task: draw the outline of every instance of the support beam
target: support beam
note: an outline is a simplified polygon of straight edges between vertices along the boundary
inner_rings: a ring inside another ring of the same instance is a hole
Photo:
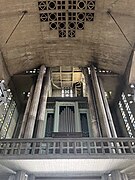
[[[46,74],[44,80],[43,89],[42,89],[40,102],[38,114],[37,121],[38,121],[38,125],[36,137],[39,138],[44,138],[45,132],[45,113],[47,101],[48,92],[49,88],[50,78],[50,68],[47,68],[46,70]]]
[[[38,108],[39,100],[42,86],[44,74],[45,74],[45,67],[43,64],[40,69],[40,70],[37,80],[34,92],[33,97],[31,104],[30,110],[28,118],[28,120],[25,131],[24,138],[32,138],[34,129],[35,122]]]
[[[94,90],[95,97],[96,101],[96,104],[98,109],[98,113],[100,121],[101,129],[102,129],[102,133],[103,137],[112,137],[108,121],[107,116],[105,109],[103,100],[100,88],[99,81],[94,67],[93,64],[90,68],[91,72],[91,77]]]
[[[89,80],[90,76],[88,70],[88,68],[83,68],[83,71],[85,78],[86,85],[88,94],[88,102],[90,115],[92,130],[94,138],[95,137],[100,137],[100,129],[99,131],[100,127],[99,128],[97,120],[98,118],[96,115],[94,107],[94,103],[93,102],[91,90],[90,79]]]
[[[20,131],[19,138],[23,138],[24,137],[25,129],[27,122],[30,108],[33,95],[34,87],[34,85],[32,85],[30,91],[30,95],[28,99],[27,103],[23,117],[22,123]]]

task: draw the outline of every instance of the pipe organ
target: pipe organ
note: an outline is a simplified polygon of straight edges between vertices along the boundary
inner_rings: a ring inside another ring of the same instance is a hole
[[[59,113],[59,132],[75,132],[75,115],[74,106],[60,106]]]
[[[46,124],[45,133],[45,137],[89,137],[90,133],[90,123],[88,114],[87,99],[88,98],[80,98],[80,102],[74,100],[78,100],[77,96],[75,99],[75,96],[71,102],[71,99],[69,98],[63,100],[62,102],[63,98],[54,98],[54,102],[53,100],[52,102],[53,98],[49,98],[48,100],[46,112],[46,121],[45,119]]]
[[[51,73],[50,68],[46,68],[43,64],[40,68],[32,98],[30,107],[26,109],[29,114],[24,124],[25,129],[24,138],[28,138],[37,137],[35,138],[53,137],[60,136],[60,132],[64,136],[74,136],[73,134],[77,135],[77,132],[82,137],[86,137],[90,136],[95,137],[115,137],[117,136],[113,122],[113,121],[107,100],[104,94],[104,90],[103,85],[101,80],[98,76],[93,65],[89,68],[83,68],[86,84],[87,84],[88,98],[82,97],[83,94],[77,97],[69,97],[70,88],[65,88],[65,93],[63,97],[48,97],[49,83],[51,78],[49,73]],[[53,112],[53,115],[45,115],[49,104],[51,104],[50,111]],[[82,83],[76,82],[75,86],[82,90]],[[90,120],[88,120],[88,115],[89,113]]]

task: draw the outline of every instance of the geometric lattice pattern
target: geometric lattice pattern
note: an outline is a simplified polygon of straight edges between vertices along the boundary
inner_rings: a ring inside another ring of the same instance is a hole
[[[95,0],[57,0],[41,1],[41,0],[38,2],[38,6],[40,14],[40,21],[43,22],[48,22],[50,30],[58,30],[59,37],[75,37],[76,33],[76,30],[83,30],[86,21],[92,21],[94,20],[95,6]]]
[[[3,158],[4,155],[7,159],[7,156],[13,157],[21,156],[22,155],[24,159],[29,157],[29,156],[33,155],[32,158],[35,159],[41,157],[41,156],[45,158],[52,158],[50,157],[58,158],[58,155],[60,155],[59,158],[69,158],[69,156],[73,158],[77,158],[77,154],[80,157],[90,157],[99,158],[100,156],[108,158],[116,158],[116,156],[120,158],[126,158],[126,155],[130,156],[130,158],[135,156],[135,139],[133,138],[116,138],[118,139],[110,138],[105,138],[107,139],[101,138],[85,138],[81,139],[69,138],[62,138],[58,139],[52,138],[53,139],[47,138],[43,138],[45,139],[12,139],[0,140],[0,158]]]

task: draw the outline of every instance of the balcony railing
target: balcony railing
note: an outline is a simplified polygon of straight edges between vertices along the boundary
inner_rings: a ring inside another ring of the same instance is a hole
[[[135,139],[131,138],[78,138],[47,138],[43,139],[8,139],[0,140],[0,159],[12,158],[19,159],[21,158],[26,159],[36,159],[43,158],[41,159],[52,158],[64,158],[62,159],[71,158],[99,158],[99,157],[104,159],[107,158],[129,158],[129,156],[133,158],[135,158]]]

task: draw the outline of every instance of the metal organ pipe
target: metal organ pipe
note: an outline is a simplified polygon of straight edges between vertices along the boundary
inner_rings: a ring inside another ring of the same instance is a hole
[[[67,106],[65,107],[64,108],[61,112],[59,116],[59,132],[75,132],[75,120],[74,113],[71,109],[69,105],[69,107]]]
[[[68,113],[68,109],[66,105],[65,112],[65,132],[68,132],[67,125]]]
[[[71,132],[74,132],[73,123],[72,125],[73,121],[73,117],[74,115],[72,111],[71,112]]]
[[[67,124],[68,132],[70,132],[70,123],[71,125],[70,118],[70,108],[68,106],[68,123],[67,121],[68,126]]]
[[[72,118],[71,120],[72,113],[70,108],[69,111],[69,132],[73,132],[71,130],[71,126]]]

